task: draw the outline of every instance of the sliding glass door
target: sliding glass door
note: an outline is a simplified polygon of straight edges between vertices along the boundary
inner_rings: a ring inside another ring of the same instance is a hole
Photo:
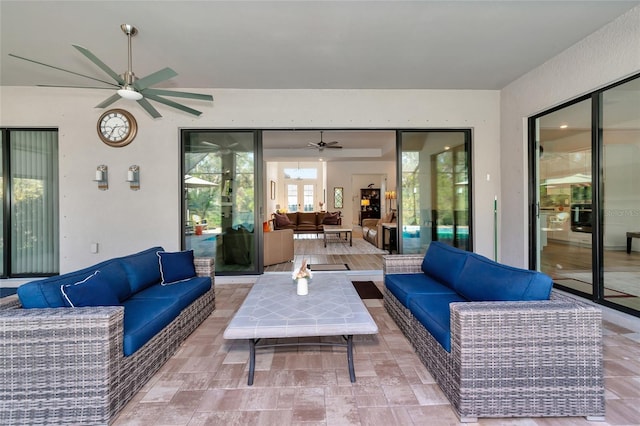
[[[259,155],[259,136],[257,131],[246,131],[184,130],[182,136],[183,158],[183,246],[187,249],[193,249],[196,256],[215,257],[216,274],[226,275],[258,273],[262,257],[259,247],[261,227],[255,224],[262,224],[262,192],[258,181],[261,171]]]
[[[402,253],[424,253],[431,241],[438,241],[467,250],[472,250],[470,223],[471,214],[470,169],[470,130],[434,130],[430,131],[399,131],[399,180],[401,184],[398,202],[401,207],[399,213],[399,235]]]
[[[54,129],[0,129],[1,140],[0,161],[0,191],[3,202],[3,208],[0,217],[0,252],[2,256],[0,263],[0,277],[23,277],[52,275],[59,273],[59,185],[58,154],[58,131]]]
[[[552,277],[558,283],[589,295],[592,295],[592,219],[593,213],[592,194],[591,99],[589,98],[553,112],[536,119],[538,155],[538,183],[537,187],[539,260],[538,269]]]
[[[601,101],[602,113],[601,129],[602,141],[602,208],[603,252],[602,271],[598,277],[603,284],[602,298],[607,302],[616,306],[631,309],[640,315],[640,78],[633,80],[603,92]]]
[[[640,316],[640,184],[640,75],[621,83],[595,92],[582,98],[530,119],[531,139],[530,153],[534,184],[532,210],[533,229],[531,251],[532,265],[552,277],[556,286],[614,308]]]

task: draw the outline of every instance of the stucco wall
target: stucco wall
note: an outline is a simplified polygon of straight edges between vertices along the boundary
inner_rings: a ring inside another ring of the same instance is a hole
[[[130,110],[138,120],[139,134],[132,144],[122,148],[111,148],[100,142],[96,134],[96,121],[102,111],[93,107],[107,97],[104,91],[22,87],[1,87],[0,92],[0,126],[59,127],[60,165],[60,235],[61,272],[65,272],[122,254],[160,244],[169,250],[178,250],[180,245],[179,134],[181,128],[425,128],[473,128],[474,213],[476,251],[491,256],[493,252],[492,229],[493,220],[492,201],[499,188],[500,94],[496,91],[327,90],[207,90],[216,98],[212,107],[195,102],[190,105],[205,112],[199,119],[159,105],[163,118],[154,121],[137,104],[120,101],[112,106]],[[134,163],[141,166],[141,191],[131,191],[125,181],[127,168]],[[92,180],[99,163],[109,166],[109,191],[100,191]],[[100,250],[96,255],[90,252],[91,243],[99,242]],[[336,185],[328,178],[328,188]],[[204,91],[199,89],[179,88],[191,91]]]
[[[502,262],[516,266],[528,267],[528,216],[527,117],[531,116],[634,74],[640,72],[640,6],[631,10],[600,30],[579,42],[556,57],[518,79],[503,89],[501,93],[501,129],[500,145],[501,195],[500,258]]]

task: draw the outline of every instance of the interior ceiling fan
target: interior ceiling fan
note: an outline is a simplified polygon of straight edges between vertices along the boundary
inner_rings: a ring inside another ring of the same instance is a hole
[[[39,85],[45,87],[62,87],[104,89],[112,90],[117,87],[117,93],[108,98],[96,106],[96,108],[104,108],[123,98],[130,100],[136,100],[154,119],[162,116],[148,101],[152,100],[194,115],[199,116],[202,112],[162,97],[163,96],[184,98],[208,101],[214,101],[211,95],[150,88],[151,86],[177,76],[175,71],[167,67],[142,78],[137,78],[132,69],[132,60],[131,39],[139,32],[134,26],[122,23],[121,28],[128,40],[128,64],[127,71],[119,75],[87,49],[78,45],[71,45],[111,77],[116,83],[96,78],[13,54],[8,55],[13,57],[86,78],[106,84],[112,87],[69,86]]]
[[[320,151],[323,151],[325,148],[330,149],[342,149],[342,146],[336,145],[339,141],[324,142],[323,139],[323,131],[320,131],[320,142],[314,143],[308,143],[308,147],[312,147],[316,148]]]

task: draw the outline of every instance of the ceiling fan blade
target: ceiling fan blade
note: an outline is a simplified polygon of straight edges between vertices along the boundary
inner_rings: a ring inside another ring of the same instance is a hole
[[[177,72],[168,67],[153,73],[134,82],[133,85],[139,92],[153,85],[177,76]]]
[[[87,49],[81,46],[77,45],[71,45],[75,48],[86,57],[110,76],[120,85],[124,85],[125,81],[118,74],[105,64],[99,59],[91,52]]]
[[[41,87],[60,88],[68,88],[89,89],[99,89],[114,90],[113,87],[108,87],[86,86],[82,86],[60,85],[56,85],[38,84],[37,87]],[[115,87],[119,87],[120,86],[114,85]]]
[[[189,113],[193,115],[200,116],[202,112],[183,105],[167,99],[165,99],[155,95],[144,95],[150,99],[162,103],[166,105],[183,111]]]
[[[149,94],[163,96],[177,97],[209,101],[213,101],[213,96],[205,94],[192,93],[188,92],[181,92],[168,90],[148,88],[144,90],[143,94]]]
[[[30,62],[54,69],[72,74],[82,77],[101,82],[115,87],[120,87],[113,83],[89,76],[76,72],[65,69],[55,66],[47,64],[31,59],[23,57],[13,54],[9,53],[9,57],[10,56]]]
[[[308,143],[308,145],[306,146],[317,148],[321,148],[322,146],[317,143]]]
[[[162,117],[160,113],[144,98],[137,100],[138,104],[142,106],[153,118],[158,118]]]
[[[344,147],[340,146],[325,146],[325,148],[330,149],[341,149]]]
[[[96,108],[104,108],[108,106],[121,99],[121,98],[117,93],[108,98],[104,101],[97,105],[96,104]]]
[[[337,141],[332,141],[331,142],[327,142],[326,141],[325,146],[329,147],[328,146],[337,144],[339,142]]]

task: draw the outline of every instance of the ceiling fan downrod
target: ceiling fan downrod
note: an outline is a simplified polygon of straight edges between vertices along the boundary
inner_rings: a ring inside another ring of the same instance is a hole
[[[127,24],[121,24],[121,29],[127,37],[128,43],[128,61],[127,70],[122,76],[125,83],[121,90],[117,91],[121,96],[128,99],[137,100],[142,98],[142,95],[134,89],[133,84],[136,78],[136,77],[132,70],[132,37],[136,35],[138,31],[133,25]]]
[[[132,37],[136,35],[138,31],[133,25],[127,24],[122,24],[121,29],[127,37],[128,43],[128,63],[127,70],[123,78],[127,85],[132,85],[135,76],[132,70]]]

